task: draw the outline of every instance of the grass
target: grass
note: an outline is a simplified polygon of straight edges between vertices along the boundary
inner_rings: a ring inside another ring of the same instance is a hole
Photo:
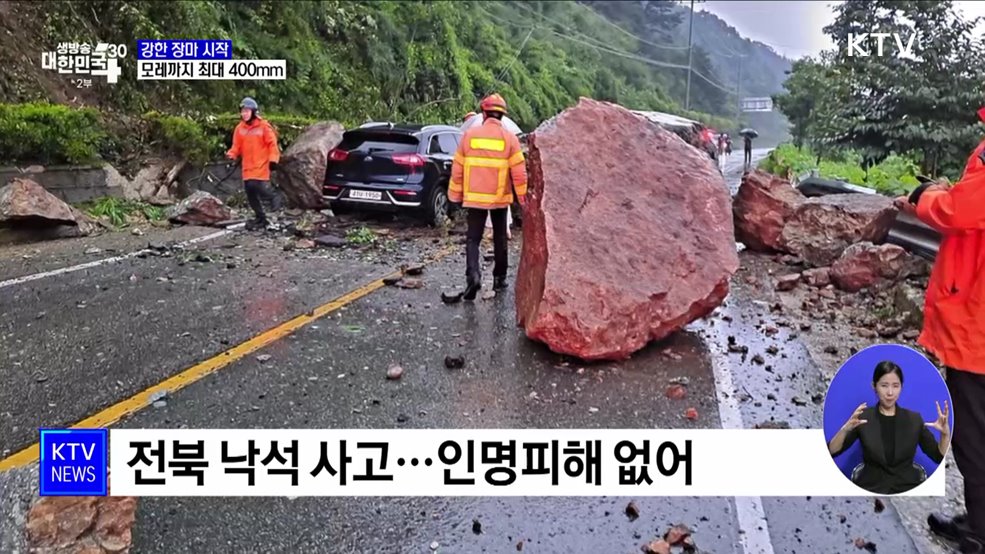
[[[137,220],[142,219],[148,221],[160,221],[166,217],[166,210],[161,207],[139,202],[131,201],[116,197],[104,197],[81,204],[79,208],[84,212],[92,217],[108,221],[113,227],[125,227]]]
[[[346,236],[346,241],[352,245],[362,246],[371,244],[376,241],[376,235],[372,230],[364,226],[358,227],[360,228],[349,230]]]

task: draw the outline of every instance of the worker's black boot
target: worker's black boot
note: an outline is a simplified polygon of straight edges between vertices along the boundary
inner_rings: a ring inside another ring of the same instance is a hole
[[[985,539],[971,532],[961,534],[959,545],[959,551],[963,554],[985,554]]]
[[[471,301],[475,299],[478,293],[481,288],[481,278],[477,277],[472,277],[470,276],[467,281],[467,286],[463,298],[466,300]]]
[[[966,524],[966,515],[962,514],[951,518],[941,514],[933,513],[927,519],[930,530],[935,534],[947,540],[957,542],[960,538],[962,534],[968,530]]]
[[[494,280],[493,289],[496,291],[504,290],[508,288],[508,284],[507,280],[505,276],[501,276],[499,277],[495,277]]]

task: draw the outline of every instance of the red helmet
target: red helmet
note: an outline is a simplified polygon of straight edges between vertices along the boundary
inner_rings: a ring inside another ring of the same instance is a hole
[[[979,117],[982,122],[985,122],[985,107],[983,107],[979,109],[977,113]]]
[[[501,95],[494,93],[482,100],[480,107],[481,111],[486,112],[500,112],[506,115],[507,111],[506,103]]]

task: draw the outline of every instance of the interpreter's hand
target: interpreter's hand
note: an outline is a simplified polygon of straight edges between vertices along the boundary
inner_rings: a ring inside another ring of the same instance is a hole
[[[849,431],[858,427],[863,424],[868,422],[859,418],[866,407],[866,403],[861,403],[856,409],[846,423],[843,425],[842,430]]]
[[[522,208],[526,208],[527,199],[526,195],[518,195],[517,199],[520,207]]]
[[[947,435],[951,432],[948,424],[949,410],[948,402],[945,399],[943,412],[939,402],[936,402],[938,416],[937,420],[931,423],[925,423],[926,426],[932,429],[935,429],[942,434]]]
[[[906,195],[897,197],[894,201],[894,206],[900,211],[912,215],[916,214],[916,207],[909,200]]]
[[[231,152],[227,152],[226,154],[226,158],[231,160],[235,160],[236,158]]]

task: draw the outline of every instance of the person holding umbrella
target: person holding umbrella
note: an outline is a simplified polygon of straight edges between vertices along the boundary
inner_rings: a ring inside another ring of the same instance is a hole
[[[752,162],[752,140],[758,136],[758,133],[754,130],[750,128],[746,128],[739,132],[744,137],[744,166],[747,171],[750,167]]]

